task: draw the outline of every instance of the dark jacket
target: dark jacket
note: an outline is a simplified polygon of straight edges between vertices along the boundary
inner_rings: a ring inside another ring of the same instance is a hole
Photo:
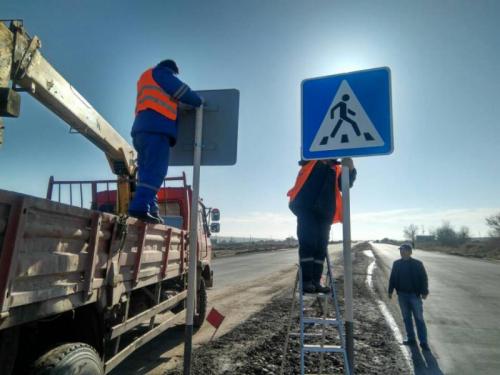
[[[176,77],[170,69],[166,67],[156,66],[153,70],[152,74],[154,79],[161,88],[167,93],[180,102],[196,107],[200,106],[202,102],[201,98],[184,83]],[[171,146],[175,145],[177,137],[177,121],[170,120],[156,111],[150,109],[139,112],[135,118],[131,133],[132,137],[137,133],[141,132],[166,134],[170,137],[170,141]],[[176,97],[176,92],[181,95]]]
[[[321,221],[332,222],[336,208],[336,201],[335,199],[336,189],[341,189],[341,178],[336,176],[335,170],[329,165],[322,162],[317,162],[308,178],[294,200],[291,201],[289,206],[292,212],[298,216],[303,212],[314,213]],[[354,181],[357,174],[355,168],[350,174],[350,186]]]
[[[395,288],[397,292],[414,293],[419,296],[428,294],[428,278],[424,266],[422,262],[413,258],[409,258],[408,260],[399,259],[393,263],[393,265],[390,277],[388,293],[393,294]]]

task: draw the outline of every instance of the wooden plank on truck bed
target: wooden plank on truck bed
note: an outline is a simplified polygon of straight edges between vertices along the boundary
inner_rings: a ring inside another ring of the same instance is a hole
[[[115,215],[93,211],[16,193],[0,190],[0,220],[5,223],[0,235],[6,236],[9,226],[15,243],[9,242],[11,250],[3,252],[0,266],[10,271],[0,273],[10,290],[9,298],[4,299],[4,309],[16,315],[0,320],[0,329],[71,310],[83,305],[96,302],[98,296],[108,299],[101,302],[102,307],[114,303],[124,293],[182,275],[185,271],[186,245],[185,233],[179,229],[162,225],[150,225],[145,237],[141,261],[134,278],[133,268],[137,257],[140,223],[135,219],[129,218],[126,222],[126,238],[114,238],[115,224],[118,219]],[[16,202],[22,202],[23,208],[16,208],[17,212],[22,212],[23,222],[10,222],[11,206]],[[85,292],[90,298],[84,302],[82,296]],[[97,225],[96,217],[101,217],[101,226]],[[94,260],[90,254],[95,245]],[[110,277],[106,276],[108,272],[114,273]]]

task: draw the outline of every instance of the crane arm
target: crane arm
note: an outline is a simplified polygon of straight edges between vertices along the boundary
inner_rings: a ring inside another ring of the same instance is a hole
[[[105,153],[113,172],[120,176],[133,176],[135,171],[135,164],[136,154],[133,148],[78,92],[42,55],[39,50],[41,46],[40,40],[36,37],[30,38],[19,21],[13,21],[9,29],[4,23],[0,21],[0,87],[6,88],[10,81],[29,93],[68,124],[72,128],[84,136]],[[0,132],[2,127],[0,123]]]

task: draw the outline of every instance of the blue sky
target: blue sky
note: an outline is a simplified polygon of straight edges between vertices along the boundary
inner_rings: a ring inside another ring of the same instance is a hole
[[[236,88],[240,90],[240,110],[238,164],[232,167],[203,167],[201,195],[208,204],[220,207],[222,214],[222,235],[282,238],[295,233],[295,219],[287,207],[286,192],[294,182],[300,150],[300,84],[303,79],[389,65],[392,74],[394,153],[389,156],[357,158],[358,180],[351,193],[353,238],[402,237],[402,228],[411,222],[430,230],[446,220],[456,227],[469,225],[472,235],[486,235],[484,217],[500,211],[498,160],[499,145],[500,37],[498,30],[500,1],[186,1],[5,1],[0,4],[0,18],[23,18],[27,30],[41,38],[43,54],[128,141],[133,117],[136,79],[143,70],[165,58],[175,58],[181,70],[180,77],[195,89]],[[103,154],[79,135],[69,135],[67,126],[37,102],[24,93],[20,119],[6,119],[5,143],[0,152],[0,188],[41,196],[45,194],[48,175],[61,179],[100,179],[112,176]],[[169,175],[179,174],[183,169],[171,167]],[[338,227],[332,234],[338,238]]]

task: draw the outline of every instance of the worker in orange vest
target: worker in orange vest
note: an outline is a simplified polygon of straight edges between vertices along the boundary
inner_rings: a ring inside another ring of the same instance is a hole
[[[288,193],[290,210],[297,216],[297,233],[299,244],[299,255],[302,278],[303,293],[330,293],[330,288],[320,283],[329,240],[331,224],[342,221],[342,206],[340,177],[342,168],[339,161],[333,160],[306,161],[302,160],[298,163],[301,167],[294,186]],[[356,176],[356,170],[350,157],[347,161],[349,169],[350,184],[351,188]]]
[[[175,145],[177,138],[177,121],[178,103],[181,102],[194,107],[198,107],[203,103],[202,99],[184,83],[176,77],[180,72],[174,60],[164,60],[154,67],[146,70],[141,76],[137,84],[137,93],[135,113],[135,120],[131,132],[133,143],[138,155],[138,181],[134,196],[129,206],[129,215],[150,223],[163,223],[157,202],[157,193],[162,184],[167,173],[168,167],[170,148]]]

